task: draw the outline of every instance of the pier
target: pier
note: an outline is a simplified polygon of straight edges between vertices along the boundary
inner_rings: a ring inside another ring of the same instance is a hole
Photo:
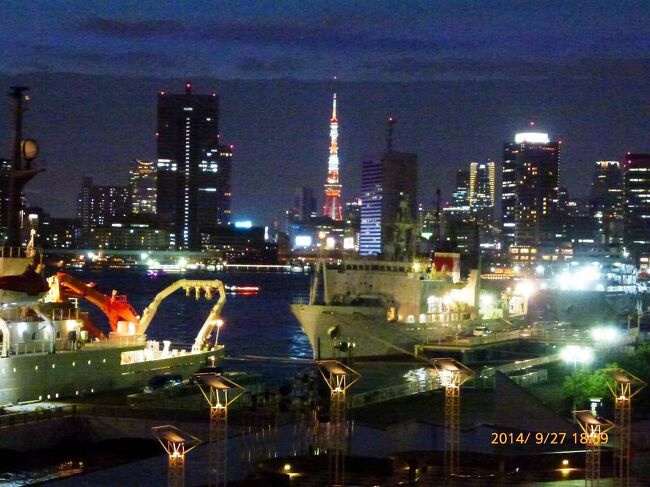
[[[541,342],[550,344],[569,345],[591,344],[594,342],[589,329],[571,330],[536,328],[526,328],[494,332],[487,336],[453,337],[436,341],[431,341],[415,345],[415,356],[424,357],[433,352],[444,351],[465,352],[470,350],[496,346],[502,344],[522,340],[534,342]],[[599,346],[608,348],[622,346],[634,343],[639,332],[638,327],[621,333],[616,342],[599,344]]]

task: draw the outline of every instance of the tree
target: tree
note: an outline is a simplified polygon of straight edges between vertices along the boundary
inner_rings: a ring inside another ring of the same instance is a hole
[[[607,384],[607,375],[601,370],[593,372],[585,370],[580,370],[567,377],[564,382],[562,392],[567,400],[571,400],[575,409],[579,409],[587,406],[590,398],[597,397],[604,398],[610,394]]]

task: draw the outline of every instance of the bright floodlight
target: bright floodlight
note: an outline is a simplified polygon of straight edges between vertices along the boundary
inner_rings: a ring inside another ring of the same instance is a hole
[[[564,347],[560,353],[562,360],[568,363],[573,363],[574,365],[578,363],[588,364],[592,362],[594,358],[593,350],[588,347],[579,346],[575,345],[569,345]]]
[[[620,334],[618,329],[612,326],[608,326],[606,327],[598,327],[591,330],[591,335],[594,341],[598,343],[614,343],[618,341]]]
[[[481,305],[486,307],[492,305],[494,302],[494,296],[490,294],[481,294],[480,299],[480,303]]]
[[[523,296],[527,298],[531,296],[535,290],[534,285],[531,281],[525,280],[527,281],[522,281],[516,284],[515,289],[516,293]]]
[[[439,373],[439,377],[441,385],[445,387],[452,386],[454,385],[453,378],[453,372],[448,370],[441,370]]]
[[[526,142],[531,143],[549,143],[550,139],[548,134],[544,133],[534,132],[527,132],[523,133],[519,133],[515,135],[515,143],[522,143]]]

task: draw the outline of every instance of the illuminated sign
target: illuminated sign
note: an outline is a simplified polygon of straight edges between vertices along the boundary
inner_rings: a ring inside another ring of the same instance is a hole
[[[515,143],[522,143],[526,142],[531,143],[549,143],[550,140],[548,134],[544,133],[530,132],[524,133],[519,133],[515,135]]]
[[[236,228],[251,228],[252,226],[252,221],[237,221],[234,223],[235,227]]]
[[[307,235],[299,235],[295,237],[294,242],[294,248],[307,248],[311,247],[312,243],[312,237]]]
[[[354,241],[354,237],[345,237],[343,241],[343,248],[346,250],[352,250],[355,248]]]

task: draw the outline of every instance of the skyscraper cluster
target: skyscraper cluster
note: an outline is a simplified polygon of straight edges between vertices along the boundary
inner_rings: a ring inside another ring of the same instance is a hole
[[[381,156],[361,162],[360,188],[344,203],[339,170],[339,121],[336,96],[333,92],[329,132],[329,148],[320,209],[316,192],[305,186],[296,191],[293,206],[288,212],[288,246],[297,252],[339,251],[399,260],[436,251],[452,251],[522,264],[570,258],[576,252],[602,251],[633,252],[636,259],[650,261],[650,154],[628,153],[619,161],[595,161],[590,195],[582,200],[574,198],[560,185],[561,141],[551,139],[547,133],[528,131],[515,134],[513,140],[504,143],[501,165],[487,159],[473,160],[456,173],[456,186],[445,204],[439,188],[427,187],[422,198],[418,199],[418,155],[394,149],[395,118],[387,119],[387,141]],[[156,158],[134,160],[128,169],[127,185],[98,185],[90,177],[83,178],[78,207],[78,220],[54,219],[47,223],[41,208],[28,209],[30,223],[42,219],[41,231],[45,242],[54,247],[127,248],[192,251],[227,247],[238,237],[226,230],[231,222],[231,187],[233,148],[219,140],[219,98],[216,93],[196,94],[188,81],[182,94],[160,92],[157,97]],[[6,228],[8,196],[8,160],[0,160],[0,227]]]
[[[129,169],[129,183],[124,186],[96,186],[90,178],[84,178],[80,195],[78,211],[81,227],[82,245],[90,247],[118,248],[131,246],[161,250],[201,250],[208,235],[229,224],[231,219],[231,186],[232,146],[221,144],[218,129],[219,106],[217,93],[202,95],[192,93],[192,85],[188,81],[182,94],[159,93],[157,100],[157,158],[153,160],[135,160]],[[137,235],[134,242],[130,236]]]

